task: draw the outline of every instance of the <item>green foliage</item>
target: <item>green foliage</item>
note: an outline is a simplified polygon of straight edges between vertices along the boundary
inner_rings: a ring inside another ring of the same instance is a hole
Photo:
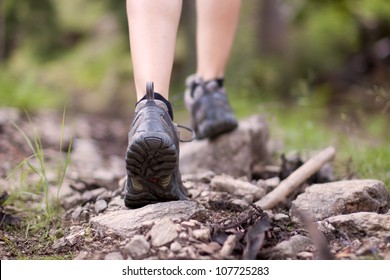
[[[358,30],[358,24],[352,15],[340,5],[328,5],[324,4],[318,5],[313,4],[312,8],[310,4],[307,10],[307,16],[298,23],[295,27],[293,40],[294,44],[293,48],[296,55],[296,61],[299,62],[299,71],[304,74],[307,69],[318,71],[328,71],[339,68],[349,54],[356,52],[359,37]]]
[[[349,0],[345,2],[347,2],[350,9],[355,11],[355,15],[356,14],[362,17],[366,20],[385,20],[390,21],[389,14],[390,16],[390,7],[387,0],[361,0],[359,1]]]
[[[23,44],[29,44],[40,58],[46,57],[55,51],[59,47],[60,39],[59,41],[60,27],[57,21],[55,8],[52,0],[42,0],[38,1],[30,0],[17,1],[9,0],[4,0],[5,14],[5,19],[4,23],[5,29],[5,45],[9,56],[14,48],[16,48]]]
[[[41,85],[38,81],[36,76],[32,72],[27,73],[23,76],[14,75],[0,69],[0,102],[1,106],[16,107],[23,108],[27,110],[34,110],[47,107],[55,107],[63,102],[64,96],[60,94],[54,95],[52,90],[46,86]]]

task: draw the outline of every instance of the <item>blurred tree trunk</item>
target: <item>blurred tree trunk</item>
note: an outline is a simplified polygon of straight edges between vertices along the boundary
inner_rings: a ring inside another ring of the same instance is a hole
[[[288,34],[287,29],[287,23],[288,21],[283,13],[282,8],[282,4],[280,0],[263,0],[261,5],[259,6],[260,10],[260,19],[259,26],[260,24],[259,32],[260,34],[259,39],[259,43],[260,49],[262,54],[266,56],[271,55],[275,55],[277,56],[286,54],[287,43],[288,39],[287,38]]]
[[[5,18],[5,5],[3,0],[0,0],[0,63],[2,63],[5,59],[5,27],[6,29],[5,23],[6,25]]]

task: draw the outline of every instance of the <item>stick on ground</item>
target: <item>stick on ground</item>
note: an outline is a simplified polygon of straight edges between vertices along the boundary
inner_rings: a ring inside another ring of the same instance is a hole
[[[329,161],[334,157],[335,153],[335,148],[331,146],[321,151],[307,161],[300,167],[284,180],[272,191],[255,203],[263,209],[272,209],[285,199],[290,194],[306,181],[309,178],[317,172],[325,163]]]

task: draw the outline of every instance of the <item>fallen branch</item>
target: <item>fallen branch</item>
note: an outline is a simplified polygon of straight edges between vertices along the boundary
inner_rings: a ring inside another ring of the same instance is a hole
[[[311,158],[279,184],[275,189],[266,195],[261,199],[255,203],[263,209],[270,209],[276,206],[301,185],[309,178],[317,172],[325,163],[329,161],[334,157],[335,153],[335,148],[331,146],[323,150]]]

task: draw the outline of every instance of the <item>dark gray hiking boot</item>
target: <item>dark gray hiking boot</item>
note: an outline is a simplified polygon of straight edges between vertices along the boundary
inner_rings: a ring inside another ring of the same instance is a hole
[[[215,138],[221,134],[229,132],[235,129],[239,125],[232,110],[228,100],[227,95],[223,87],[219,84],[217,80],[213,80],[205,82],[200,78],[193,75],[188,77],[186,81],[185,102],[187,109],[191,112],[193,128],[198,139],[209,138]]]
[[[136,107],[134,117],[129,134],[129,142],[126,157],[127,179],[125,185],[125,205],[129,208],[137,208],[148,204],[167,201],[187,199],[187,192],[182,183],[178,166],[179,150],[179,139],[176,128],[171,118],[168,113],[168,109],[163,101],[154,99],[153,83],[147,83],[146,88],[146,99],[139,102]]]

